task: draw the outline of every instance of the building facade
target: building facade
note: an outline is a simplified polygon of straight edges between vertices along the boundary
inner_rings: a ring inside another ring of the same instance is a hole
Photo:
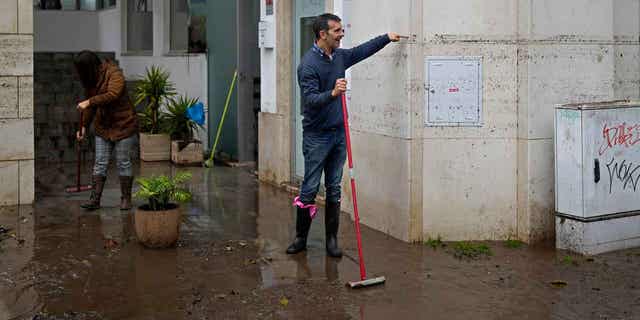
[[[294,71],[300,56],[312,43],[309,21],[320,12],[334,12],[342,17],[346,32],[343,46],[350,47],[391,30],[408,36],[408,40],[389,45],[373,57],[353,67],[349,73],[349,105],[361,222],[404,241],[420,241],[439,236],[447,240],[516,239],[533,242],[554,238],[554,199],[553,108],[560,103],[640,98],[640,0],[589,1],[509,0],[456,1],[418,0],[394,1],[372,0],[262,0],[261,15],[267,35],[274,37],[274,46],[261,48],[262,99],[259,120],[259,179],[277,184],[298,183],[302,175],[300,112],[299,94]],[[349,186],[345,175],[343,186],[343,211],[351,211]],[[460,101],[455,95],[465,93]]]

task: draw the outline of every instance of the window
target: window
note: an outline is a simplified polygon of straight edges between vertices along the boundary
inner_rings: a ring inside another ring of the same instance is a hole
[[[37,4],[36,8],[46,10],[76,10],[93,11],[105,9],[115,8],[116,4],[116,0],[39,0],[34,3],[38,3]]]
[[[170,21],[170,52],[180,52],[199,53],[206,52],[206,21],[207,9],[206,0],[170,0],[170,13],[169,17]]]
[[[94,0],[96,3],[96,8],[99,9],[108,9],[115,8],[116,6],[116,0]],[[86,1],[89,2],[91,1]]]
[[[126,30],[126,51],[129,53],[137,53],[148,54],[153,52],[153,23],[152,4],[154,3],[150,0],[128,0],[127,3]]]
[[[187,0],[170,0],[170,51],[177,52],[184,52],[188,51],[189,25],[189,4]]]

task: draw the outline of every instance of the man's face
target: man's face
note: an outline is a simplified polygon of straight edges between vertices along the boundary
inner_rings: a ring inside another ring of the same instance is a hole
[[[329,20],[328,23],[329,29],[326,31],[321,31],[321,38],[332,48],[339,48],[341,39],[344,37],[344,30],[340,22]]]

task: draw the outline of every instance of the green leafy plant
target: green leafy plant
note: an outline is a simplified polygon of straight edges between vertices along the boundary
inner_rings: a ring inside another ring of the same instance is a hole
[[[142,111],[138,112],[138,120],[139,124],[140,132],[146,133],[150,133],[154,132],[154,116],[152,110],[149,108],[144,108]],[[156,119],[157,127],[156,133],[161,132],[167,132],[167,125],[166,116],[163,112],[159,112]]]
[[[429,237],[427,241],[425,241],[425,244],[431,247],[435,250],[438,248],[442,248],[446,246],[443,242],[440,235],[438,235],[436,239]]]
[[[194,131],[197,127],[202,127],[197,123],[186,116],[187,109],[197,103],[198,99],[186,97],[181,95],[175,99],[170,99],[167,106],[167,112],[165,116],[166,130],[165,132],[169,134],[173,140],[182,140],[187,144],[193,141]]]
[[[566,265],[571,265],[578,266],[579,264],[577,260],[573,257],[569,255],[563,256],[562,263]]]
[[[139,186],[139,190],[133,195],[138,199],[142,199],[147,201],[149,210],[155,211],[171,209],[172,205],[171,201],[180,202],[184,203],[190,201],[192,197],[191,192],[182,186],[185,182],[190,180],[192,177],[191,173],[187,172],[179,172],[172,178],[163,175],[146,178],[142,177],[137,179],[136,182]]]
[[[165,100],[175,95],[176,93],[174,85],[169,79],[170,73],[156,66],[151,66],[151,68],[147,68],[145,76],[139,80],[134,92],[135,98],[135,105],[139,105],[145,103],[145,110],[139,114],[141,119],[141,131],[153,134],[160,133],[162,129],[161,123],[162,119],[160,108]]]
[[[491,256],[492,252],[490,248],[485,244],[479,243],[475,243],[464,241],[455,244],[454,248],[454,256],[461,259],[464,258],[475,259],[481,256]]]
[[[508,239],[505,243],[505,247],[512,249],[516,249],[521,248],[524,244],[525,243],[519,240]]]

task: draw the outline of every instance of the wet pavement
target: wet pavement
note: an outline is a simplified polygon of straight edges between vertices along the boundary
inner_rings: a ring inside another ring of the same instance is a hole
[[[493,254],[476,258],[456,258],[453,243],[435,249],[425,244],[407,244],[365,227],[363,231],[365,258],[370,276],[385,275],[388,281],[381,286],[355,290],[344,287],[347,281],[358,280],[357,253],[352,221],[343,213],[339,239],[346,255],[341,259],[326,258],[324,250],[324,232],[322,208],[311,229],[308,252],[289,257],[283,252],[293,236],[295,211],[290,205],[291,195],[271,186],[260,184],[249,169],[218,167],[212,169],[188,168],[194,175],[190,188],[194,194],[194,201],[185,207],[180,239],[176,248],[159,250],[145,249],[135,241],[131,213],[118,210],[119,191],[116,176],[109,177],[103,201],[104,209],[87,213],[77,207],[89,194],[64,195],[64,187],[72,182],[73,167],[51,166],[36,169],[38,191],[35,206],[0,208],[0,226],[11,229],[7,233],[0,229],[0,319],[640,319],[640,249],[621,251],[589,258],[553,250],[551,246],[509,248],[504,242],[485,242]],[[175,168],[166,163],[144,164],[136,170],[136,174],[170,174],[186,168]]]

